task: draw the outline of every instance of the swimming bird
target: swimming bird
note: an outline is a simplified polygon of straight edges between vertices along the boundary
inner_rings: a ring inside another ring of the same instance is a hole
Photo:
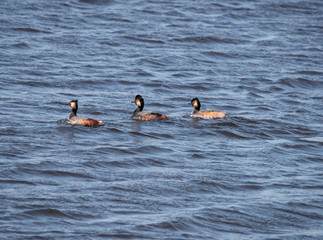
[[[147,120],[145,121],[151,120],[155,120],[166,119],[169,117],[166,115],[164,115],[160,113],[148,111],[143,111],[144,105],[144,100],[142,96],[140,95],[136,95],[135,99],[135,103],[138,107],[137,108],[134,112],[133,114],[133,118],[137,120]]]
[[[192,117],[207,119],[221,118],[225,118],[227,116],[225,112],[210,110],[200,110],[201,106],[200,102],[198,98],[193,98],[191,101],[191,103],[194,107],[194,109],[191,114]]]
[[[69,102],[70,107],[71,105],[72,111],[68,118],[69,123],[73,125],[81,125],[90,127],[101,126],[105,125],[105,123],[100,120],[96,119],[93,119],[82,117],[77,116],[78,104],[78,100],[73,100]]]

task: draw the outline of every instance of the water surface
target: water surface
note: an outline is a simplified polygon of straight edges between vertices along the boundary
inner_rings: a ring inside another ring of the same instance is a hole
[[[323,239],[322,157],[323,143],[322,79],[323,45],[323,5],[321,1],[225,1],[144,1],[140,0],[122,1],[95,0],[39,1],[3,0],[0,4],[0,135],[0,231],[2,239],[104,239],[108,238],[151,239]],[[89,128],[56,122],[66,119],[70,111],[68,102],[73,99],[79,99],[79,115],[100,119],[107,123],[105,127]],[[130,119],[135,106],[132,102],[137,93],[145,97],[145,109],[169,114],[170,119],[163,121],[141,122]],[[229,117],[222,120],[194,120],[189,117],[192,107],[189,100],[198,96],[203,108],[225,111]]]

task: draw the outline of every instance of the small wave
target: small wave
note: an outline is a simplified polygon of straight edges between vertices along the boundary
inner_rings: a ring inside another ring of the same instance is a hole
[[[265,188],[259,184],[261,183],[249,182],[251,183],[246,184],[242,184],[238,186],[238,189],[242,191],[245,190],[261,190]]]
[[[228,54],[220,52],[214,51],[208,51],[206,52],[201,52],[204,54],[208,56],[215,57],[231,58],[232,58],[232,56]]]
[[[279,92],[284,91],[284,89],[280,87],[276,86],[272,86],[268,89],[272,92]]]
[[[27,43],[21,42],[22,43],[17,43],[10,46],[17,48],[30,48],[30,47]]]
[[[194,215],[194,217],[199,224],[203,224],[204,228],[206,226],[211,229],[215,230],[219,232],[242,233],[249,231],[249,229],[260,229],[264,222],[264,219],[259,216],[255,217],[255,216],[250,215],[250,212],[245,212],[241,210],[220,208],[204,208]],[[236,229],[233,232],[233,228]]]
[[[31,80],[27,81],[23,80],[24,81],[18,81],[14,82],[16,83],[23,86],[38,87],[56,87],[54,83],[53,82],[45,81],[35,81]],[[28,73],[34,76],[44,76],[44,74],[43,73],[35,72]]]
[[[216,124],[219,126],[228,127],[232,128],[236,128],[240,127],[236,124],[232,122],[226,121],[224,122],[220,122]],[[251,123],[253,122],[252,120]]]
[[[304,78],[295,78],[297,79],[289,78],[283,78],[279,80],[278,83],[283,85],[286,86],[293,88],[299,88],[297,87],[306,88],[321,87],[322,85],[322,83],[321,82],[308,79]]]
[[[69,215],[64,213],[61,211],[57,209],[49,208],[43,208],[45,209],[40,209],[24,211],[22,214],[22,215],[35,217],[44,216],[48,217],[65,218],[72,218],[73,220],[73,217]]]
[[[173,73],[172,76],[176,78],[186,78],[191,76],[191,73],[187,72],[176,72],[178,73]]]
[[[323,143],[323,137],[310,137],[308,138],[301,138],[301,140],[312,142],[314,142]]]
[[[49,175],[59,177],[65,177],[82,178],[93,178],[93,177],[87,174],[83,173],[73,172],[58,170],[40,170],[40,174],[41,173],[45,175]]]
[[[194,153],[194,155],[193,153],[191,157],[194,159],[201,159],[206,158],[204,155],[196,153]]]
[[[128,132],[133,135],[146,137],[153,138],[158,138],[156,136],[142,133],[140,132],[132,131]],[[136,121],[140,123],[142,122],[140,121]]]
[[[115,47],[120,46],[120,43],[115,42],[111,41],[101,41],[100,44],[102,45],[106,45]]]
[[[132,168],[136,166],[136,163],[132,160],[133,159],[129,160],[126,158],[125,158],[121,160],[114,160],[106,161],[108,160],[100,161],[93,161],[93,160],[85,162],[82,164],[86,167],[89,167],[94,169],[98,168],[107,169],[118,167],[116,168],[123,168],[127,169]],[[104,154],[110,154],[110,152],[105,151]],[[96,178],[101,178],[101,176],[96,176]],[[119,155],[120,157],[120,152],[118,152]],[[102,149],[101,149],[98,151],[102,151]],[[130,154],[133,155],[133,154],[134,153]],[[103,175],[102,177],[104,177]]]
[[[149,166],[162,167],[166,165],[164,159],[159,159],[158,157],[152,158],[146,158],[144,159],[140,157],[138,157],[134,159],[137,161],[132,164],[136,166],[136,167],[140,166],[147,167],[145,166],[151,167]]]
[[[148,39],[137,37],[127,36],[123,36],[123,38],[134,41],[143,42],[151,43],[156,44],[164,44],[165,42],[161,40]]]
[[[117,146],[119,147],[101,147],[96,149],[95,151],[96,153],[107,154],[114,154],[131,155],[133,154],[133,150],[132,152],[129,148],[125,147]]]
[[[137,74],[138,76],[147,77],[153,77],[154,75],[150,73],[143,70],[140,70]]]
[[[0,134],[0,136],[17,136],[20,132],[14,129],[9,128],[7,129],[1,129]]]
[[[109,130],[110,132],[117,133],[125,133],[123,131],[119,129],[114,127],[110,127]]]
[[[6,180],[0,179],[0,183],[9,184],[22,184],[31,185],[35,185],[35,183],[27,181],[19,180],[12,180],[10,179]]]
[[[323,74],[323,72],[317,71],[299,71],[296,73],[300,74],[313,75],[317,75],[322,76]]]
[[[145,146],[141,146],[137,148],[136,147],[136,152],[144,153],[148,153],[152,154],[151,153],[155,154],[158,153],[173,152],[173,150],[168,148],[163,147],[159,147],[152,145],[147,145]]]
[[[239,190],[239,188],[238,187],[234,187],[231,185],[229,185],[224,182],[220,182],[219,180],[205,179],[196,179],[198,180],[194,180],[191,182],[197,185],[198,185],[199,193],[206,192],[211,192],[209,191],[218,192],[229,190],[230,191]]]
[[[79,2],[84,3],[98,5],[105,5],[109,4],[113,2],[112,0],[79,0]]]
[[[230,138],[241,139],[251,139],[251,138],[246,136],[240,135],[236,133],[234,133],[230,131],[221,130],[219,131],[218,132],[225,136]]]
[[[299,209],[299,210],[293,208],[293,209],[280,208],[276,207],[278,208],[273,208],[276,210],[282,213],[279,214],[283,214],[285,213],[289,215],[289,218],[294,217],[298,217],[308,219],[319,220],[323,220],[323,216],[321,214],[310,211],[311,212],[304,211],[303,209]]]
[[[13,30],[18,31],[22,31],[34,33],[49,33],[51,32],[45,31],[44,31],[32,28],[13,28]]]
[[[168,231],[180,231],[184,233],[185,231],[185,236],[197,236],[198,228],[198,222],[194,222],[194,221],[195,220],[190,217],[181,216],[177,216],[177,217],[167,220],[169,219],[161,219],[161,221],[149,224],[141,227],[147,228],[158,229],[162,229]]]
[[[161,66],[165,66],[165,64],[164,64],[159,61],[155,61],[148,59],[141,59],[141,62],[145,62],[150,64],[153,65]]]
[[[132,23],[132,21],[126,18],[117,18],[113,17],[108,19],[111,21],[120,22],[128,23]]]
[[[124,80],[120,80],[116,82],[119,84],[129,86],[139,85],[142,84],[138,81]]]
[[[232,39],[228,38],[219,38],[212,36],[195,36],[197,37],[192,37],[176,38],[172,39],[173,41],[178,42],[189,42],[206,43],[223,43],[234,44],[238,43],[237,40]],[[241,43],[240,41],[239,43]]]
[[[291,99],[284,99],[286,98],[279,100],[283,103],[286,103],[290,105],[297,105],[301,102],[296,99],[297,98]]]

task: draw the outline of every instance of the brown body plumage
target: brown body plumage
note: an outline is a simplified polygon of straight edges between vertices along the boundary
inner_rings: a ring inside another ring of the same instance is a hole
[[[98,119],[93,119],[81,117],[77,116],[78,104],[78,100],[73,100],[69,102],[69,104],[72,108],[72,112],[70,114],[68,119],[70,124],[75,125],[75,124],[89,127],[102,126],[106,124]]]
[[[192,117],[194,117],[206,119],[223,118],[224,118],[227,116],[225,112],[210,110],[200,110],[201,105],[199,99],[197,98],[193,98],[191,101],[191,103],[194,107],[194,109],[191,114]]]
[[[136,95],[135,100],[135,104],[139,107],[134,111],[133,116],[133,118],[137,120],[145,120],[147,121],[152,120],[156,120],[167,119],[168,117],[169,116],[165,115],[159,113],[147,111],[142,111],[144,107],[144,100],[142,96],[140,95]]]

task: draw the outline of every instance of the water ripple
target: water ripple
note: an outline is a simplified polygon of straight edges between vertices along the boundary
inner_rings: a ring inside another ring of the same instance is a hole
[[[1,5],[0,24],[1,37],[0,42],[0,124],[0,234],[3,239],[88,239],[115,238],[144,239],[241,239],[322,239],[323,210],[322,205],[322,92],[322,2],[317,0],[276,2],[260,1],[221,2],[203,1],[153,1],[69,0],[61,2],[53,1],[17,1],[3,0]],[[67,124],[66,120],[71,110],[68,103],[72,98],[80,101],[78,112],[79,116],[98,117],[107,123],[103,128],[88,128]],[[133,100],[136,93],[145,97],[145,110],[162,112],[170,117],[165,121],[136,121],[131,118],[135,107]],[[228,118],[208,120],[190,118],[193,107],[190,102],[193,97],[198,97],[202,103],[201,110],[212,109],[227,112]]]

